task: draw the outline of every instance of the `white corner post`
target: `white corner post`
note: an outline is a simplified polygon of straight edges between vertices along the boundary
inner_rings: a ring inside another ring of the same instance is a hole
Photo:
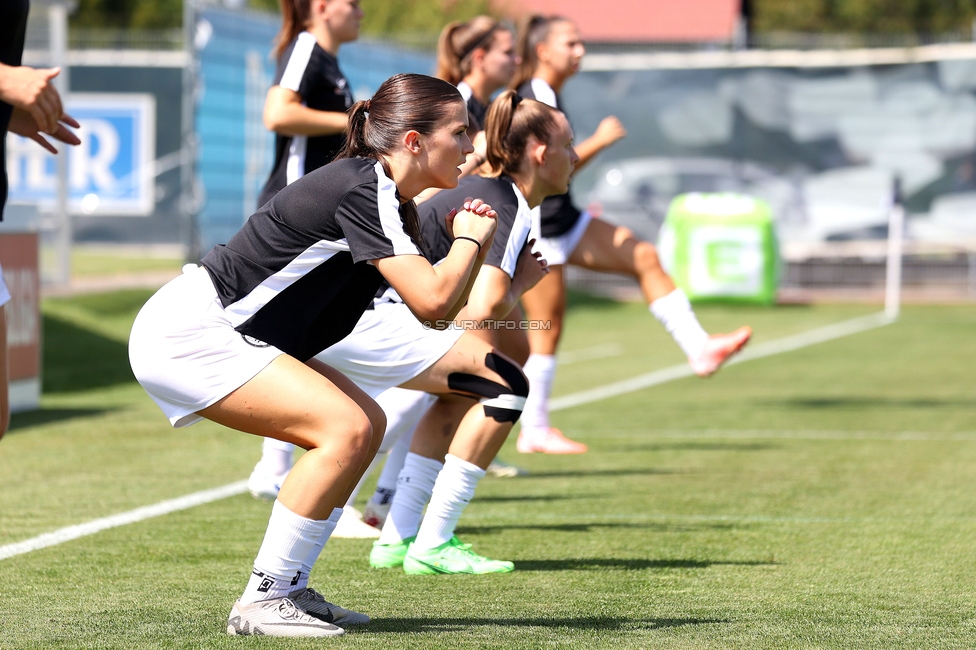
[[[69,206],[68,146],[62,145],[56,158],[57,172],[57,194],[55,210],[55,218],[57,225],[56,249],[57,269],[55,276],[55,284],[66,285],[70,283],[71,269],[71,251],[73,239],[73,227]],[[53,81],[55,87],[62,99],[62,103],[66,105],[69,99],[70,87],[70,72],[67,60],[68,26],[67,21],[68,13],[74,6],[66,2],[52,2],[47,7],[50,56],[50,66],[61,68],[61,72]]]
[[[900,311],[904,225],[905,214],[900,189],[900,181],[896,177],[889,215],[885,294],[885,303],[884,310],[886,318],[892,321],[898,318]]]

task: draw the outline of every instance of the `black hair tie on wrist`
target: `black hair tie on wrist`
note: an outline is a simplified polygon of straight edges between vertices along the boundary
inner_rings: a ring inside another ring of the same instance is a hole
[[[461,240],[467,240],[475,243],[478,247],[480,253],[482,248],[482,244],[474,238],[467,236],[457,236],[454,241]]]

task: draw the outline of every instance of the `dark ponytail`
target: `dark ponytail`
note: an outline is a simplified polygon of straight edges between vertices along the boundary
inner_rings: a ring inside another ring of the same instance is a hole
[[[556,118],[556,110],[541,102],[534,100],[521,98],[514,90],[506,90],[497,97],[488,110],[486,120],[487,161],[491,168],[491,175],[495,177],[505,174],[517,173],[521,167],[530,138],[535,137],[540,143],[548,143],[558,124]]]
[[[460,106],[464,107],[464,101],[456,87],[440,79],[420,74],[398,74],[386,80],[369,100],[357,102],[349,111],[346,145],[336,159],[360,157],[375,159],[383,164],[388,176],[393,177],[383,157],[390,154],[397,148],[401,135],[412,130],[424,135],[429,135]],[[420,233],[420,223],[415,202],[411,200],[400,207],[405,230],[423,251],[424,247]]]
[[[306,30],[311,16],[311,0],[280,0],[280,5],[282,16],[282,26],[275,40],[274,54],[276,58],[280,58],[291,42],[302,32]]]
[[[471,71],[471,55],[478,49],[488,49],[494,35],[503,25],[491,17],[482,15],[465,22],[457,21],[451,22],[442,29],[438,43],[438,66],[436,76],[455,86]]]

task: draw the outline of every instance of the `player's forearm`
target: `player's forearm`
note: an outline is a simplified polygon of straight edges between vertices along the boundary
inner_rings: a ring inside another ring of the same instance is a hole
[[[415,295],[409,300],[401,294],[418,319],[425,322],[452,321],[464,304],[481,264],[475,243],[463,240],[460,244],[455,243],[447,257],[441,264],[431,267],[429,276],[416,285]]]
[[[281,106],[277,106],[266,111],[264,117],[265,126],[270,130],[285,136],[320,136],[344,133],[348,122],[348,116],[345,112],[323,111],[315,110],[297,103],[289,103]]]

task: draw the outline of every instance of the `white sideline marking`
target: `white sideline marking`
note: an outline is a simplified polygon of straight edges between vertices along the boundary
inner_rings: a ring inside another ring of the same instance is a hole
[[[247,481],[244,480],[216,488],[195,493],[91,521],[86,523],[63,528],[20,542],[0,547],[0,560],[5,559],[94,534],[100,531],[137,522],[241,494],[247,491]]]
[[[587,348],[559,353],[557,360],[559,365],[567,365],[579,362],[612,357],[622,355],[624,351],[623,346],[617,343],[610,343],[608,344],[594,346]]]
[[[138,522],[244,493],[247,489],[247,480],[192,494],[77,525],[67,527],[20,542],[0,547],[0,561],[5,559],[94,534],[103,530]],[[728,363],[733,364],[790,351],[883,326],[893,322],[881,312],[804,332],[750,347]],[[682,364],[597,388],[571,394],[550,401],[550,410],[554,411],[581,405],[620,395],[688,376],[693,374],[689,366]]]
[[[633,429],[631,436],[624,433],[599,433],[600,440],[632,440],[639,435],[642,439],[665,440],[770,440],[833,441],[896,442],[969,442],[976,441],[976,432],[936,432],[914,431],[901,432],[863,431],[775,430],[729,430],[725,429],[709,430],[666,430],[658,431]]]
[[[882,312],[874,314],[849,320],[748,347],[725,365],[729,365],[791,351],[894,323]],[[695,375],[688,364],[680,364],[621,381],[555,398],[550,401],[550,412],[574,407],[632,392],[678,379]]]

